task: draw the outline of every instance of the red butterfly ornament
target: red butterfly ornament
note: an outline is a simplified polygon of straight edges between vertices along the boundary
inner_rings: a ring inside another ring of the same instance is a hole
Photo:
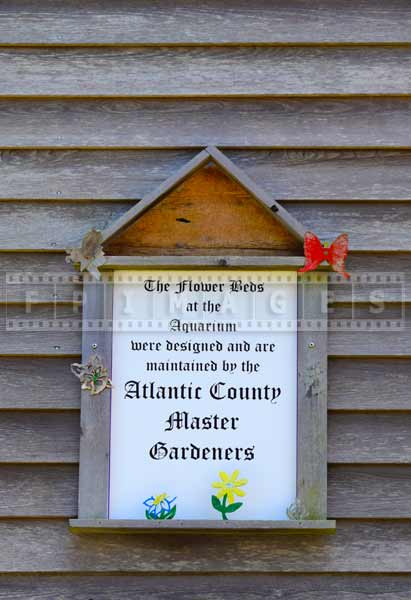
[[[329,263],[333,270],[339,273],[347,279],[351,276],[345,270],[345,263],[348,253],[348,235],[344,233],[337,237],[330,247],[326,247],[322,245],[318,237],[314,234],[310,232],[306,232],[304,238],[304,252],[306,260],[303,268],[299,269],[299,272],[305,272],[315,270],[324,260]]]

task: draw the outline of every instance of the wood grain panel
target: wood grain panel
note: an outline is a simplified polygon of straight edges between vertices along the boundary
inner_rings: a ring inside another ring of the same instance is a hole
[[[411,255],[406,253],[400,254],[357,254],[350,252],[347,261],[347,269],[352,278],[349,282],[329,283],[330,302],[339,303],[343,302],[366,303],[383,303],[384,306],[391,302],[402,303],[411,301]]]
[[[329,308],[328,315],[330,328],[336,330],[338,336],[340,333],[339,328],[343,329],[347,326],[357,334],[364,329],[370,332],[372,327],[383,327],[387,329],[375,332],[378,333],[391,332],[391,328],[394,330],[407,329],[410,325],[410,308],[409,304],[393,303],[382,303],[381,307],[371,302],[355,304],[344,303],[333,305]],[[358,330],[357,322],[361,326]],[[351,323],[344,323],[348,321]]]
[[[377,465],[345,466],[339,466],[333,465],[328,468],[328,513],[330,518],[410,518],[411,514],[409,500],[411,493],[411,467],[394,465],[384,466]]]
[[[79,518],[102,519],[108,519],[110,477],[109,473],[110,465],[111,407],[111,391],[107,388],[99,392],[98,399],[83,388],[81,392],[79,470],[79,483],[78,512]],[[114,316],[113,311],[113,295],[114,285],[110,284],[104,287],[103,294],[100,284],[96,282],[88,282],[84,287],[84,299],[83,314],[86,322],[93,319],[112,320]],[[92,348],[98,349],[98,355],[111,377],[112,368],[113,336],[107,328],[97,332],[87,329],[83,330],[81,363],[85,364],[89,361],[90,353]]]
[[[34,357],[38,356],[57,357],[61,356],[73,358],[72,362],[76,362],[80,355],[81,339],[81,331],[69,331],[58,331],[42,333],[38,331],[10,331],[6,332],[0,330],[0,355],[2,358],[6,356],[25,356]]]
[[[378,410],[382,411],[411,410],[411,360],[398,358],[394,359],[347,359],[330,359],[328,374],[328,405],[330,410]]]
[[[0,92],[1,199],[0,212],[0,250],[5,251],[3,264],[42,269],[44,263],[68,273],[63,254],[50,254],[77,242],[91,226],[104,228],[190,158],[197,146],[211,144],[289,149],[274,151],[240,150],[228,154],[305,224],[327,239],[347,228],[354,251],[403,252],[373,257],[352,255],[352,265],[409,271],[411,152],[388,149],[409,147],[410,41],[411,9],[405,0],[342,1],[336,6],[324,0],[257,0],[252,6],[244,0],[186,2],[170,8],[166,2],[90,0],[86,3],[26,0],[0,9],[0,62],[2,85]],[[357,600],[370,596],[384,600],[408,600],[411,594],[410,577],[391,574],[411,573],[411,531],[409,498],[411,491],[411,426],[408,360],[398,358],[411,353],[409,329],[384,333],[330,333],[331,356],[365,356],[359,360],[336,358],[330,359],[330,392],[329,477],[329,512],[340,519],[336,536],[232,536],[80,536],[69,533],[66,518],[77,512],[77,470],[79,434],[78,383],[69,372],[70,358],[5,358],[0,374],[0,537],[3,551],[0,560],[0,598],[72,599],[184,598],[283,598]],[[2,306],[0,329],[0,353],[7,355],[77,355],[80,351],[80,331],[9,333]],[[75,282],[57,289],[39,285],[37,300],[69,302],[81,292]],[[358,44],[354,47],[188,47],[192,44]],[[5,289],[5,276],[0,280],[0,301],[24,302],[28,291],[25,284]],[[7,250],[47,251],[46,257],[9,255]],[[67,573],[77,577],[11,576],[18,573]],[[49,318],[51,305],[33,307],[33,317]],[[402,290],[389,285],[386,299],[398,303]],[[76,316],[71,307],[55,306],[64,321]],[[6,48],[4,44],[56,44],[41,48]],[[22,307],[7,308],[7,318],[25,317]],[[356,288],[357,301],[369,301],[367,286]],[[63,44],[103,44],[107,47],[62,48]],[[360,47],[367,43],[406,43],[405,46]],[[171,44],[163,47],[132,47],[125,44]],[[338,286],[337,301],[347,301],[346,291]],[[344,152],[325,148],[371,148]],[[244,574],[206,577],[197,573]],[[392,575],[353,576],[354,572]],[[263,575],[283,571],[303,574]],[[143,579],[132,573],[153,575]]]
[[[407,47],[367,47],[363,46],[343,47],[219,47],[198,47],[85,48],[65,49],[60,47],[36,48],[2,48],[0,52],[0,67],[2,74],[1,95],[18,97],[37,96],[66,96],[70,97],[111,96],[166,97],[197,96],[229,96],[362,95],[408,95],[411,91],[409,72],[411,63],[411,50]]]
[[[328,462],[333,463],[411,463],[411,414],[364,414],[352,413],[350,414],[333,414],[329,416],[329,431]]]
[[[223,44],[354,43],[397,43],[410,41],[411,14],[409,4],[404,0],[394,0],[388,4],[380,0],[357,1],[355,8],[349,0],[340,1],[337,8],[324,0],[276,1],[259,0],[250,4],[243,0],[232,0],[222,3],[217,0],[206,0],[199,4],[193,0],[171,6],[164,0],[131,2],[127,0],[119,1],[114,5],[107,0],[99,0],[87,3],[87,11],[83,10],[83,4],[78,0],[71,0],[62,4],[47,0],[34,3],[30,0],[19,3],[19,9],[12,5],[2,8],[0,15],[0,44]]]
[[[411,158],[411,152],[378,151],[298,150],[273,151],[261,150],[231,150],[226,152],[236,165],[245,171],[277,199],[288,200],[310,199],[315,200],[364,200],[381,199],[392,200],[410,200],[408,179],[410,175],[409,166],[406,167],[407,175],[403,168]]]
[[[22,412],[5,411],[0,414],[0,462],[7,463],[72,463],[78,461],[79,441],[79,415],[78,411],[60,413]]]
[[[0,100],[0,146],[7,148],[157,148],[198,147],[212,145],[231,147],[310,148],[344,148],[409,147],[411,131],[410,118],[411,100],[402,98],[324,98],[320,99],[280,98],[255,100],[223,99],[137,100],[133,99],[57,100]]]
[[[369,332],[362,330],[358,332],[334,331],[330,332],[328,338],[328,348],[329,356],[334,357],[353,357],[357,356],[370,357],[411,357],[411,344],[410,327],[406,328],[401,328],[396,331],[386,331],[382,332],[374,331]]]
[[[4,250],[29,250],[62,251],[70,247],[79,245],[83,237],[91,228],[104,229],[112,222],[132,206],[132,203],[116,202],[60,203],[40,202],[36,203],[24,202],[5,202],[0,204],[0,236],[2,240]],[[19,224],[18,230],[15,226],[17,220]]]
[[[73,202],[23,202],[0,202],[0,250],[5,251],[16,250],[55,251],[78,245],[86,232],[92,228],[103,229],[123,214],[133,205],[129,202],[89,202],[85,203]],[[345,230],[350,236],[350,250],[355,251],[401,251],[410,252],[409,232],[411,224],[411,210],[407,203],[323,203],[293,202],[284,204],[291,214],[300,221],[307,230],[313,229],[320,238],[331,241]],[[153,253],[153,247],[146,248],[142,247],[142,253]],[[19,223],[19,229],[15,228],[16,218]],[[185,251],[183,243],[179,251]]]
[[[273,535],[221,535],[215,536],[165,535],[77,535],[70,533],[66,520],[6,520],[0,521],[0,538],[7,551],[0,554],[0,571],[5,573],[32,572],[52,573],[121,572],[154,574],[167,573],[270,573],[289,571],[304,573],[348,572],[365,573],[406,573],[411,571],[411,523],[390,521],[339,521],[336,535],[303,535],[299,536]]]
[[[366,464],[362,465],[331,465],[328,469],[328,518],[402,518],[411,518],[409,498],[411,493],[411,466],[389,465],[385,466]],[[0,517],[76,517],[78,510],[78,467],[74,465],[46,465],[42,464],[22,465],[11,465],[1,464],[0,469]]]
[[[327,240],[331,243],[340,233],[345,232],[349,235],[350,249],[359,251],[378,250],[386,249],[392,251],[401,250],[410,251],[411,208],[410,204],[400,203],[373,204],[355,203],[316,203],[296,202],[294,203],[284,203],[284,207],[309,230],[315,230],[322,240]]]
[[[11,253],[0,253],[0,303],[34,303],[45,302],[50,303],[61,302],[74,303],[81,302],[82,294],[81,275],[72,264],[66,263],[64,254],[40,253]]]
[[[372,464],[411,463],[411,414],[407,414],[347,413],[330,413],[329,419],[328,459],[330,463],[368,463]],[[1,413],[0,430],[0,462],[9,463],[56,463],[70,463],[78,461],[79,429],[79,417],[77,411],[70,412],[4,411]]]
[[[179,169],[196,154],[196,150],[119,150],[115,151],[59,150],[2,150],[0,154],[0,172],[2,176],[0,199],[56,200],[136,200],[154,189]],[[226,150],[226,154],[252,178],[277,200],[390,200],[410,200],[411,174],[411,150],[290,150]]]
[[[26,151],[13,151],[5,150],[0,154],[3,183],[0,197],[4,199],[123,199],[135,200],[153,189],[182,166],[197,153],[193,150],[165,151],[91,151],[39,151],[34,149]]]
[[[63,304],[50,305],[46,304],[39,304],[11,305],[0,305],[0,355],[28,355],[71,356],[80,354],[81,336],[81,314],[77,305]]]
[[[74,465],[4,465],[0,465],[0,518],[14,516],[28,517],[32,516],[65,517],[77,515],[78,473],[78,467]]]
[[[360,254],[350,253],[347,260],[347,264],[351,271],[355,273],[374,272],[394,273],[398,272],[403,274],[408,286],[409,279],[408,278],[411,273],[411,256],[407,253],[385,254],[381,253],[365,254]]]
[[[1,360],[0,379],[0,410],[18,409],[41,410],[53,409],[62,410],[80,409],[80,382],[71,372],[70,365],[75,360],[68,358],[52,358],[6,357],[2,356]]]
[[[0,576],[0,600],[7,600],[20,598],[40,600],[79,600],[95,598],[99,600],[128,600],[133,597],[142,600],[192,600],[196,598],[204,600],[282,600],[329,600],[331,593],[333,600],[362,600],[369,595],[376,600],[409,600],[411,589],[411,577],[404,575],[323,575],[243,575],[236,575],[174,576],[114,575],[94,575],[60,576],[34,575],[30,576],[4,575]]]

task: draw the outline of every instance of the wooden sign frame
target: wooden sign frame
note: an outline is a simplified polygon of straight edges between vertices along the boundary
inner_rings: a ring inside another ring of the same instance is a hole
[[[327,518],[327,274],[320,271],[310,274],[298,275],[297,292],[298,319],[297,334],[297,504],[291,519],[278,521],[254,520],[109,520],[110,405],[112,392],[108,389],[94,397],[84,390],[81,396],[81,426],[78,518],[69,520],[72,532],[152,533],[157,532],[234,532],[329,533],[335,531],[335,521]],[[93,352],[97,352],[111,373],[111,363],[114,271],[146,269],[233,269],[296,270],[305,263],[302,256],[142,256],[108,256],[104,265],[102,280],[98,282],[86,275],[84,280],[82,358],[85,363]],[[273,200],[216,148],[206,148],[178,172],[123,216],[103,234],[104,242],[111,239],[162,198],[182,180],[211,159],[269,210],[282,225],[301,240],[303,235],[301,226],[286,210]]]
[[[297,498],[306,518],[280,521],[182,521],[108,520],[111,390],[106,390],[97,397],[92,396],[86,391],[82,391],[79,496],[79,517],[70,521],[72,531],[150,532],[155,531],[203,531],[240,530],[299,532],[332,532],[335,528],[335,521],[327,519],[327,337],[324,307],[327,294],[327,273],[299,275],[297,287],[298,317],[300,328],[297,332],[298,357],[297,366],[298,377],[297,420]],[[96,350],[111,371],[113,271],[107,270],[101,283],[90,279],[84,283],[83,316],[85,326],[82,346],[83,362]],[[178,256],[159,261],[158,257],[135,257],[109,258],[105,269],[198,268],[274,269],[296,269],[303,263],[299,257],[278,258],[236,257],[184,257]]]

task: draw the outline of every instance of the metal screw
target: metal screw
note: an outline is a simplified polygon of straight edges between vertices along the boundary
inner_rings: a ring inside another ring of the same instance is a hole
[[[95,350],[97,349],[98,345],[97,343],[93,343],[91,346],[92,349]]]
[[[308,348],[310,349],[314,349],[316,346],[315,342],[312,341],[308,343]]]
[[[61,346],[57,345],[55,345],[54,348],[56,350],[60,350],[61,348]]]

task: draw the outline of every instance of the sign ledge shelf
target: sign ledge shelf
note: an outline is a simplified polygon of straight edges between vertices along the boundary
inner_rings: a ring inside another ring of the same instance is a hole
[[[325,534],[336,533],[336,520],[239,520],[233,521],[211,520],[163,520],[159,521],[110,519],[70,519],[69,524],[70,530],[74,533],[108,533],[125,534],[180,533],[184,534],[191,533],[251,533],[262,534]]]

